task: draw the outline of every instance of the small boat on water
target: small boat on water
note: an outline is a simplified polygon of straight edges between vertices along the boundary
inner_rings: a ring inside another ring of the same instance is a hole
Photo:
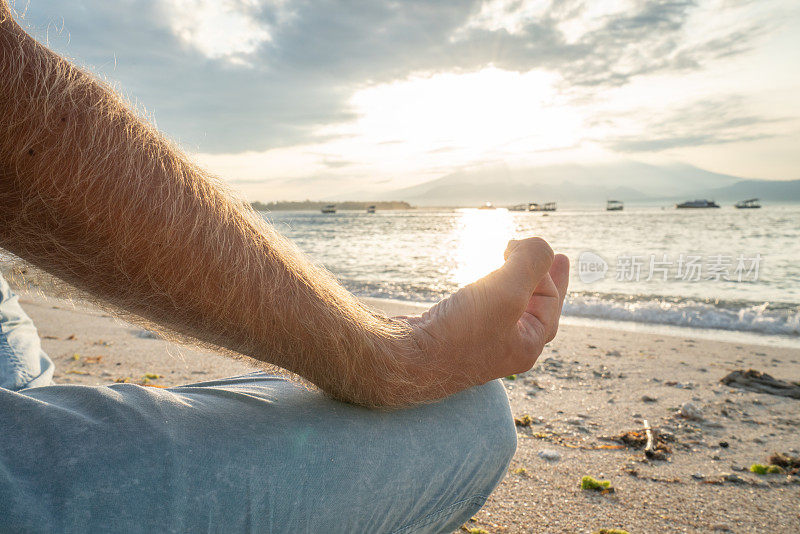
[[[735,206],[738,209],[757,209],[762,207],[759,202],[759,198],[753,198],[751,199],[743,200],[736,203]]]
[[[330,204],[321,209],[322,214],[335,214],[336,212],[336,208],[335,204]]]
[[[481,206],[477,209],[486,210],[493,210],[496,208],[495,207],[492,203],[492,202],[487,201]]]
[[[556,202],[547,202],[543,204],[540,204],[533,202],[528,205],[528,211],[535,212],[552,212],[556,211]]]
[[[374,214],[376,211],[376,207],[375,205],[371,205],[367,207],[366,211],[367,213]]]
[[[702,199],[703,200],[699,200],[687,201],[676,205],[676,209],[693,209],[714,208],[718,208],[720,207],[715,201]]]
[[[622,201],[614,200],[607,200],[607,205],[606,210],[609,211],[622,211],[624,207],[624,205]]]

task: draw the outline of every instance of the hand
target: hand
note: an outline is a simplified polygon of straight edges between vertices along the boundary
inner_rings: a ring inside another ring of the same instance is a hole
[[[505,265],[437,304],[421,316],[403,318],[410,325],[417,352],[413,361],[411,375],[420,388],[420,395],[435,398],[498,378],[529,370],[535,363],[545,344],[555,338],[569,277],[569,259],[563,255],[555,255],[547,242],[539,238],[531,238],[520,241],[510,241],[505,252]]]

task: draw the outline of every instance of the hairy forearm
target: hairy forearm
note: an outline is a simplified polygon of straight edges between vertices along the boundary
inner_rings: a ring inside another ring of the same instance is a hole
[[[0,28],[0,245],[115,308],[157,323],[181,335],[277,365],[301,375],[336,396],[365,404],[401,404],[410,380],[396,356],[397,339],[406,334],[397,323],[368,310],[323,271],[309,263],[296,249],[240,202],[232,200],[218,184],[142,120],[107,87],[34,41],[7,18]]]

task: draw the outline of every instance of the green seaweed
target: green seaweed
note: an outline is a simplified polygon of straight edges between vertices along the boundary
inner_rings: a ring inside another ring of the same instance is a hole
[[[514,418],[514,421],[516,426],[527,427],[531,425],[532,423],[532,419],[529,414],[525,414],[520,417],[516,418]]]
[[[517,374],[513,374],[506,377],[505,376],[506,380],[512,381],[517,379]]]
[[[750,472],[761,475],[772,474],[781,474],[785,471],[779,465],[775,465],[752,464],[750,467]]]
[[[610,481],[604,480],[598,480],[590,476],[584,476],[581,480],[581,489],[584,490],[598,491],[609,492],[613,491]]]

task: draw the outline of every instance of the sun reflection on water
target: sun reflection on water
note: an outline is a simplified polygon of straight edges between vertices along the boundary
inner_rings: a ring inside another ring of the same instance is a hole
[[[512,214],[506,209],[467,209],[459,210],[459,220],[454,231],[457,245],[455,253],[455,266],[451,274],[451,280],[460,287],[468,284],[482,277],[501,266],[503,262],[503,254],[508,241],[513,237],[515,228]]]

